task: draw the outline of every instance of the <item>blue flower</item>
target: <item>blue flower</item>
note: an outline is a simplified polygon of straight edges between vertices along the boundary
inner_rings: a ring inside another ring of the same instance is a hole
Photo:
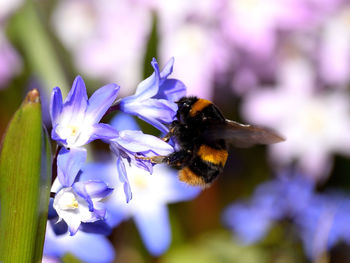
[[[342,241],[350,245],[350,197],[340,193],[328,193],[321,195],[315,195],[309,203],[307,208],[295,218],[297,228],[303,242],[305,252],[310,259],[317,260],[324,252],[328,251],[339,242]]]
[[[178,180],[176,171],[164,165],[158,165],[154,167],[154,173],[151,175],[146,171],[135,166],[126,166],[126,170],[128,174],[130,182],[130,186],[133,192],[133,199],[127,204],[125,203],[124,196],[120,191],[115,191],[105,202],[107,213],[105,218],[106,222],[112,226],[119,224],[124,219],[132,218],[135,222],[145,246],[152,255],[158,256],[165,252],[169,247],[171,240],[171,230],[168,211],[167,204],[190,200],[196,197],[200,192],[202,188],[189,186]],[[115,176],[116,168],[114,164],[104,164],[90,164],[83,168],[82,179],[87,180],[94,177],[98,171],[101,175],[101,179],[116,188],[123,183],[119,178]]]
[[[288,218],[293,222],[293,226],[303,242],[306,255],[314,261],[316,261],[339,242],[342,241],[350,245],[350,197],[337,192],[318,194],[314,192],[314,184],[299,175],[291,177],[283,176],[274,181],[263,184],[256,190],[250,203],[237,203],[230,206],[224,213],[223,217],[225,224],[231,228],[246,244],[252,243],[261,240],[273,222],[284,218]]]
[[[130,187],[124,162],[125,159],[130,165],[134,165],[152,173],[153,169],[153,165],[150,161],[138,158],[139,157],[151,157],[159,155],[164,156],[171,154],[174,150],[172,146],[160,139],[152,135],[144,134],[138,130],[120,130],[114,138],[110,140],[110,147],[118,159],[116,160],[120,182],[122,181],[127,203],[131,200],[132,196]],[[135,121],[130,116],[128,117],[124,115],[117,115],[112,121],[113,127],[117,129],[120,127],[125,127],[129,125],[135,128],[137,124],[130,124]]]
[[[231,205],[226,209],[223,215],[223,220],[225,224],[234,231],[245,244],[249,244],[258,241],[263,238],[271,226],[274,222],[283,218],[294,218],[307,208],[309,202],[313,195],[313,184],[298,174],[292,174],[292,176],[283,173],[278,179],[263,184],[257,188],[250,202],[238,202]]]
[[[44,257],[48,257],[56,259],[60,259],[66,254],[71,254],[83,262],[90,263],[98,263],[102,262],[106,263],[113,262],[115,257],[115,253],[113,247],[105,236],[96,234],[86,233],[80,231],[73,236],[69,236],[68,234],[60,235],[56,235],[53,230],[50,224],[47,224],[44,247],[44,252],[43,250]]]
[[[99,122],[105,113],[116,99],[119,90],[119,86],[115,84],[109,84],[99,89],[88,99],[84,82],[80,76],[77,76],[67,97],[63,104],[61,90],[57,87],[53,89],[51,100],[50,112],[52,124],[52,131],[51,136],[53,140],[55,140],[67,148],[80,147],[96,139],[108,140],[114,136],[114,130],[108,125],[100,123]]]
[[[81,169],[86,159],[86,151],[82,149],[73,149],[67,150],[63,147],[58,155],[57,166],[58,166],[57,173],[58,182],[53,185],[53,189],[59,189],[56,194],[53,203],[53,207],[56,211],[59,217],[58,223],[63,219],[67,224],[70,235],[74,235],[78,230],[82,222],[83,223],[92,223],[104,218],[106,210],[101,200],[111,194],[112,189],[107,186],[105,182],[95,179],[87,181],[80,181],[76,180]]]
[[[168,132],[168,129],[165,124],[171,123],[175,118],[178,107],[176,103],[180,98],[186,95],[186,87],[182,82],[176,79],[168,79],[168,76],[172,73],[174,60],[173,57],[160,73],[157,61],[154,58],[151,63],[154,69],[154,73],[149,77],[141,82],[137,87],[135,94],[131,96],[123,98],[120,102],[120,108],[123,112],[137,116],[141,119],[149,123],[164,133]]]

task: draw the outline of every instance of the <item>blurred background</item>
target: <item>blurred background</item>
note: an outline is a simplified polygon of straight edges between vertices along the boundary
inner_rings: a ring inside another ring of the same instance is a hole
[[[0,136],[4,133],[7,124],[29,89],[38,88],[41,92],[45,124],[50,128],[48,109],[51,90],[58,85],[66,95],[76,75],[81,75],[86,82],[89,94],[106,83],[114,82],[121,86],[119,98],[133,94],[139,82],[152,74],[151,59],[155,56],[162,68],[171,57],[175,58],[173,77],[182,80],[188,88],[187,94],[211,100],[221,109],[226,118],[245,123],[257,124],[275,129],[287,138],[286,142],[269,146],[258,146],[248,149],[231,149],[224,173],[212,185],[190,201],[168,204],[172,237],[170,247],[160,253],[151,253],[145,246],[133,221],[125,220],[117,226],[108,238],[116,252],[115,262],[205,262],[276,262],[280,263],[301,262],[350,262],[350,84],[350,2],[346,0],[128,0],[71,0],[49,1],[0,0]],[[144,131],[158,135],[156,130],[141,121],[137,121]],[[77,262],[67,256],[56,260]],[[104,146],[96,144],[95,149],[102,150]]]

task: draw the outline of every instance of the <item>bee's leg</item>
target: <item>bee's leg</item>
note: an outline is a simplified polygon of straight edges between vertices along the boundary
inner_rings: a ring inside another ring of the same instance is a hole
[[[165,142],[169,142],[170,138],[172,137],[172,133],[170,132],[168,132],[165,136],[160,139],[163,140]]]
[[[169,142],[170,138],[172,137],[174,133],[175,127],[171,127],[173,128],[170,128],[169,132],[163,137],[161,139],[166,142]]]
[[[135,155],[135,157],[136,159],[145,160],[149,161],[154,164],[158,164],[163,163],[168,161],[166,159],[169,157],[167,156],[155,156],[149,157],[139,156]]]

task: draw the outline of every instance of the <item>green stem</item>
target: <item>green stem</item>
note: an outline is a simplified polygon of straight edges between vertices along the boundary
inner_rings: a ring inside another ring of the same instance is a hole
[[[19,10],[12,19],[10,25],[10,30],[13,36],[20,46],[21,49],[26,60],[29,64],[29,67],[34,75],[38,76],[47,93],[50,94],[53,87],[58,86],[61,88],[63,95],[67,95],[69,87],[55,51],[50,38],[46,31],[44,24],[40,18],[39,13],[33,1],[28,0],[25,4],[22,9]]]

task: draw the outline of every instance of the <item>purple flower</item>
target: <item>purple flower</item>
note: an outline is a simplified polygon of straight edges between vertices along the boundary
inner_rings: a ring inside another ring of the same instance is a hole
[[[138,157],[150,157],[159,155],[163,156],[168,155],[174,151],[172,146],[155,136],[144,134],[140,131],[136,130],[121,130],[116,137],[110,140],[110,148],[115,153],[119,177],[120,180],[123,184],[127,202],[131,200],[132,196],[124,162],[123,159],[128,161],[129,165],[134,165],[152,173],[153,169],[152,170],[153,165],[148,161],[137,158]],[[134,121],[131,117],[125,118],[124,116],[123,120],[117,121],[118,115],[112,122],[114,128],[125,127]],[[135,127],[132,123],[131,125]]]
[[[186,88],[181,81],[174,79],[168,79],[168,76],[172,73],[174,60],[173,57],[166,65],[160,73],[157,61],[154,58],[151,63],[154,69],[154,73],[149,77],[141,82],[138,86],[134,95],[123,98],[120,103],[120,108],[123,112],[137,116],[141,119],[149,123],[161,131],[165,133],[169,130],[168,129],[165,124],[171,123],[175,118],[177,110],[177,105],[175,102],[186,94]]]
[[[93,140],[98,139],[107,140],[115,136],[114,131],[110,126],[100,123],[99,122],[105,113],[112,104],[116,98],[119,90],[119,86],[115,84],[109,84],[99,89],[88,99],[84,82],[82,78],[79,75],[75,80],[71,89],[63,104],[61,91],[57,86],[53,91],[51,101],[50,113],[52,122],[52,129],[51,138],[68,148],[80,147],[88,143]]]
[[[106,211],[104,206],[101,200],[111,194],[113,190],[107,186],[105,182],[96,179],[87,181],[76,181],[78,174],[86,159],[86,150],[76,149],[67,150],[63,148],[59,153],[57,162],[58,168],[58,181],[54,187],[59,189],[55,196],[53,203],[53,207],[56,211],[59,217],[58,223],[63,220],[67,223],[70,235],[74,235],[78,230],[82,222],[83,223],[92,223],[104,218]]]
[[[44,257],[48,257],[53,260],[54,259],[60,259],[66,254],[71,254],[78,259],[84,262],[89,263],[103,262],[108,263],[113,261],[115,257],[115,253],[113,247],[105,236],[96,234],[86,233],[80,231],[73,236],[69,236],[68,234],[60,235],[56,235],[53,230],[50,224],[47,224],[44,247],[44,252],[43,250]],[[42,261],[45,262],[52,262],[50,261]]]
[[[120,191],[115,191],[105,202],[107,214],[104,220],[112,227],[117,225],[123,220],[130,218],[134,219],[147,249],[154,255],[159,255],[165,252],[169,246],[171,241],[171,232],[167,207],[167,203],[173,203],[191,199],[196,197],[202,188],[189,186],[178,180],[176,171],[169,168],[165,165],[156,165],[152,174],[142,165],[124,165],[123,159],[119,157],[117,162],[118,166],[111,164],[91,164],[87,165],[82,169],[81,180],[92,180],[98,172],[100,179],[106,182],[111,186],[115,188],[124,187],[128,203],[125,203],[125,195]],[[153,150],[138,153],[146,156],[150,153],[154,155],[161,152],[165,153],[171,149],[166,147],[164,142],[154,137],[145,137],[141,136],[141,140],[134,145],[131,143],[128,147],[134,151],[150,148]],[[119,129],[124,127],[130,129],[125,132],[134,132],[139,128],[133,118],[125,114],[119,114],[111,122],[114,128]],[[121,154],[129,155],[122,146],[125,138],[119,138],[119,146],[116,142],[114,147],[120,147],[116,150]],[[133,193],[133,198],[130,202],[131,196],[131,190]],[[155,145],[158,150],[154,153]],[[119,171],[119,177],[115,175]],[[164,144],[165,148],[160,147]],[[136,161],[134,159],[131,164]]]
[[[129,181],[130,187],[133,192],[133,198],[129,203],[125,203],[125,195],[119,191],[114,191],[112,195],[106,200],[106,204],[107,213],[105,218],[106,222],[112,226],[119,224],[124,219],[132,218],[135,222],[145,246],[152,255],[160,255],[168,249],[171,241],[171,230],[168,213],[167,204],[190,200],[196,197],[201,191],[201,187],[191,187],[178,180],[177,175],[177,171],[171,169],[165,165],[158,165],[154,167],[154,173],[151,175],[146,171],[135,166],[125,166],[126,170],[129,176]],[[101,179],[116,189],[123,183],[119,178],[115,176],[117,170],[114,164],[91,164],[84,167],[81,180],[88,180],[94,177],[97,172],[101,174]]]

